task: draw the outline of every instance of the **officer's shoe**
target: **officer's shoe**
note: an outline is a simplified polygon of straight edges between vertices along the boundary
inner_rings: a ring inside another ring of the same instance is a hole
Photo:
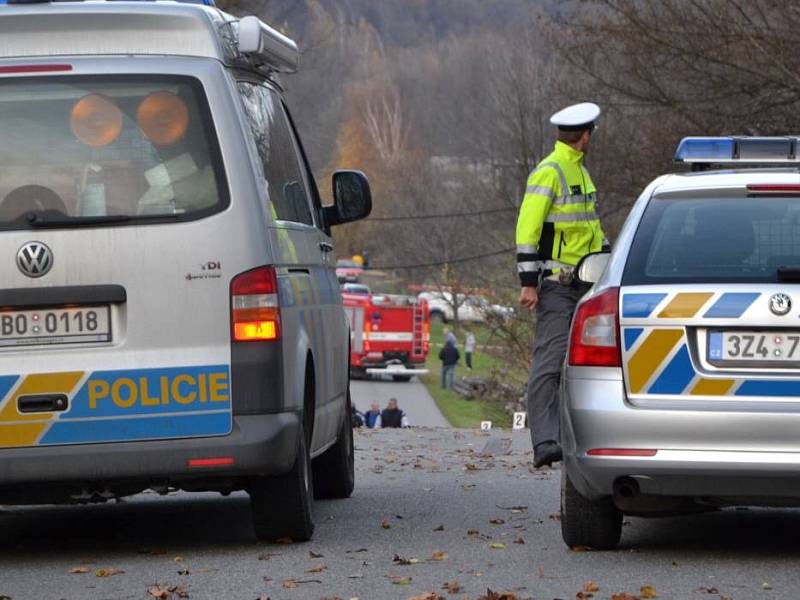
[[[534,449],[534,459],[533,463],[535,468],[539,468],[546,465],[551,466],[553,462],[558,462],[562,460],[562,450],[559,444],[551,440],[537,444]]]

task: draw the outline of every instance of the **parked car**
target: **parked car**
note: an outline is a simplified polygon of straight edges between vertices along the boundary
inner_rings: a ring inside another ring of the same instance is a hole
[[[342,293],[350,294],[363,295],[370,295],[371,293],[369,286],[363,284],[353,283],[346,283],[342,285]]]
[[[610,255],[590,255],[579,267],[578,276],[596,286],[578,305],[572,326],[562,394],[562,432],[563,450],[561,528],[567,545],[614,548],[620,540],[623,515],[660,516],[690,513],[740,505],[800,506],[800,197],[800,176],[794,138],[745,138],[686,138],[679,147],[675,160],[692,165],[694,172],[661,176],[647,187],[634,205]]]
[[[457,298],[459,302],[458,311],[458,321],[463,322],[484,322],[489,315],[499,316],[504,319],[509,318],[514,314],[513,308],[490,303],[487,299],[481,296],[470,296],[459,294]],[[455,312],[453,308],[453,296],[451,292],[428,291],[418,294],[418,298],[427,302],[430,308],[431,320],[448,323],[455,319]]]
[[[260,538],[306,540],[313,534],[313,497],[348,497],[354,488],[351,406],[348,388],[349,332],[334,273],[331,227],[369,214],[371,205],[368,183],[359,171],[334,173],[334,206],[323,206],[276,76],[295,69],[299,54],[295,43],[252,16],[235,18],[210,6],[169,2],[48,2],[4,5],[0,11],[0,125],[4,142],[0,147],[0,355],[0,504],[101,502],[150,489],[249,493],[255,534]]]
[[[337,260],[336,269],[336,274],[337,278],[340,283],[355,283],[359,281],[359,278],[363,272],[363,267],[351,260],[343,259]]]

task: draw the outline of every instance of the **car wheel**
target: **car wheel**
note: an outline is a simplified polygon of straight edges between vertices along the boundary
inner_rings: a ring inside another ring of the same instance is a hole
[[[610,550],[616,548],[621,538],[622,514],[614,505],[610,499],[606,499],[599,501],[592,501],[581,496],[570,480],[565,468],[561,469],[561,527],[563,540],[570,548],[581,547],[587,547],[598,550]]]
[[[407,382],[411,381],[412,377],[413,376],[407,375],[393,375],[392,377],[393,381],[398,382]]]
[[[301,424],[298,436],[298,444],[295,463],[290,471],[284,475],[273,477],[256,477],[251,480],[248,490],[250,498],[252,517],[255,533],[259,540],[272,541],[283,538],[290,538],[296,542],[308,541],[312,536],[314,529],[312,510],[314,497],[311,464],[305,433]]]
[[[431,323],[446,323],[447,321],[443,313],[439,311],[435,311],[430,313],[430,319]]]
[[[352,413],[350,395],[348,390],[345,417],[342,422],[337,442],[324,453],[313,461],[312,467],[315,498],[324,499],[349,498],[353,492],[355,479],[354,470],[354,455],[353,432],[351,417]]]

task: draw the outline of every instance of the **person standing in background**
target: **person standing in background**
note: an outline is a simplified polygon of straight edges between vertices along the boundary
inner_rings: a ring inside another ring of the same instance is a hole
[[[440,352],[439,357],[442,362],[441,379],[441,388],[452,390],[454,381],[456,367],[460,358],[460,355],[456,347],[455,341],[455,337],[446,337],[444,346]]]
[[[465,353],[465,359],[466,365],[469,371],[472,371],[473,366],[472,361],[474,351],[476,342],[475,337],[472,331],[467,331],[466,336],[464,349]]]

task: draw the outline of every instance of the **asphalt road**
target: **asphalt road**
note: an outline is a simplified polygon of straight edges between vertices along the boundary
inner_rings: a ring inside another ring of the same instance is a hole
[[[396,398],[399,406],[407,415],[413,426],[449,427],[449,423],[440,411],[424,385],[416,377],[409,382],[403,382],[385,381],[376,379],[351,381],[351,397],[358,410],[362,412],[369,410],[371,403],[376,402],[384,409],[390,397]]]
[[[488,589],[513,592],[517,598],[573,599],[588,580],[600,587],[593,597],[602,600],[625,591],[635,598],[643,585],[653,586],[660,599],[798,599],[797,569],[800,510],[727,510],[700,516],[652,521],[628,519],[621,550],[613,552],[572,552],[562,544],[557,516],[559,471],[530,471],[527,432],[514,434],[512,455],[479,456],[489,437],[476,432],[442,429],[360,431],[356,437],[358,480],[353,498],[316,504],[317,532],[309,544],[269,545],[258,543],[251,533],[247,497],[178,494],[163,498],[147,493],[122,503],[90,507],[11,508],[0,513],[0,594],[16,600],[153,599],[146,589],[160,583],[166,590],[179,585],[191,599],[405,599],[434,591],[449,599],[476,599]],[[118,569],[125,572],[101,578],[101,569]],[[511,433],[494,431],[490,438],[509,438]],[[395,554],[412,564],[394,564]],[[442,589],[449,582],[456,595]]]

